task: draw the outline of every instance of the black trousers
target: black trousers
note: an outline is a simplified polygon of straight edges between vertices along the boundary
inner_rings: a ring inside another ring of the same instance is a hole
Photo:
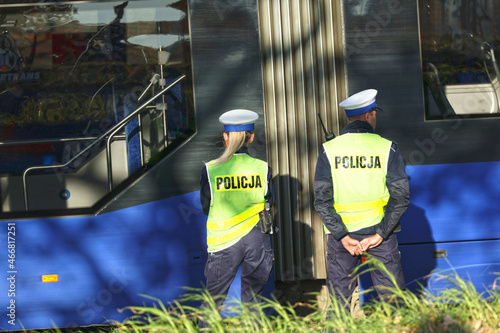
[[[271,244],[270,235],[261,233],[260,221],[250,232],[235,244],[221,251],[209,253],[205,270],[205,274],[207,281],[207,289],[212,296],[219,295],[226,296],[241,264],[241,303],[254,303],[259,301],[254,295],[260,295],[265,285],[268,281],[272,270],[274,258],[274,254]],[[217,307],[220,307],[224,301],[223,297],[216,300]]]
[[[336,240],[332,235],[329,235],[327,245],[327,284],[331,295],[334,291],[338,304],[344,305],[348,310],[350,302],[356,283],[353,279],[352,272],[361,262],[361,256],[352,256],[343,246],[341,242]],[[383,263],[389,272],[394,276],[398,287],[404,290],[405,282],[401,266],[401,255],[398,249],[398,242],[396,234],[392,234],[388,239],[383,241],[380,245],[368,251],[371,255]],[[380,270],[372,270],[370,273],[374,286],[395,287],[387,274]],[[350,238],[361,240],[371,235],[349,234]],[[376,289],[380,293],[386,293],[385,289]],[[347,302],[343,301],[345,297]]]

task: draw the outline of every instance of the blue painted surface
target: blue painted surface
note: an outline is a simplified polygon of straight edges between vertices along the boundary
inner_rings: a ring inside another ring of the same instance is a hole
[[[455,289],[459,288],[457,277],[464,281],[471,282],[478,293],[483,293],[484,297],[489,297],[489,292],[500,282],[500,240],[493,241],[478,241],[429,244],[401,245],[402,263],[407,288],[412,291],[418,293],[425,289],[427,293],[437,296],[446,289]],[[362,290],[366,290],[373,285],[369,274],[363,274],[360,279]],[[446,250],[447,258],[435,258],[433,254],[434,250]],[[374,292],[362,296],[362,303],[375,297]]]
[[[494,241],[483,241],[429,244],[421,245],[405,245],[400,247],[402,254],[402,261],[408,288],[414,291],[420,291],[423,287],[432,294],[436,295],[446,289],[457,287],[455,276],[464,280],[472,282],[478,292],[482,293],[492,289],[494,285],[498,285],[498,281],[500,278],[500,241],[496,240]],[[446,258],[434,258],[432,254],[433,250],[442,250],[446,251]],[[428,271],[428,275],[422,274]]]
[[[118,309],[134,305],[150,305],[154,302],[141,296],[146,295],[155,297],[166,303],[186,293],[183,287],[202,288],[205,278],[203,273],[206,260],[206,217],[202,212],[199,202],[199,191],[93,217],[77,217],[15,221],[4,221],[0,223],[1,233],[0,248],[7,249],[7,230],[9,223],[15,223],[15,269],[8,268],[7,251],[3,251],[4,257],[0,262],[0,268],[5,277],[0,280],[0,304],[5,314],[11,300],[15,300],[15,325],[8,324],[11,318],[5,315],[0,319],[0,329],[9,330],[77,326],[106,323],[110,320],[123,321],[131,312],[118,313]],[[42,275],[58,275],[59,282],[42,282]],[[14,275],[14,296],[7,295],[11,284],[7,278]],[[235,293],[238,289],[239,279],[235,279]],[[273,284],[267,287],[269,292]],[[229,297],[240,297],[236,294]]]
[[[497,182],[500,177],[500,162],[414,166],[406,167],[410,178],[411,198],[411,205],[401,221],[403,231],[398,234],[406,280],[411,289],[415,289],[418,281],[435,295],[444,288],[451,286],[448,279],[442,279],[443,275],[449,276],[455,274],[461,278],[472,282],[480,292],[492,287],[496,277],[494,271],[500,272],[500,208],[496,201],[500,196],[500,187]],[[434,250],[446,251],[446,258],[435,258]]]
[[[496,202],[500,196],[500,187],[497,182],[500,177],[500,162],[408,166],[406,170],[410,178],[411,204],[401,221],[402,230],[398,235],[402,257],[402,264],[407,286],[411,290],[417,291],[421,289],[420,284],[435,296],[446,288],[455,287],[453,281],[455,276],[473,283],[478,292],[485,292],[498,282],[500,269],[500,207]],[[371,286],[371,280],[366,274],[361,278],[362,290]],[[446,258],[435,258],[435,250],[446,251]]]
[[[497,182],[500,177],[500,162],[485,162],[483,163],[473,163],[409,166],[406,169],[410,178],[411,204],[401,221],[402,231],[398,234],[399,244],[475,240],[500,238],[500,206],[496,202],[500,196],[500,187]]]

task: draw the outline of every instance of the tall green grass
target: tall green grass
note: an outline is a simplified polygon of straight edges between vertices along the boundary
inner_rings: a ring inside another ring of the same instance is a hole
[[[152,307],[133,306],[120,310],[130,314],[129,320],[111,326],[109,331],[114,333],[121,332],[244,332],[258,333],[263,332],[322,332],[326,326],[333,332],[400,332],[417,333],[424,332],[477,333],[500,332],[500,295],[498,286],[494,286],[485,293],[479,293],[471,283],[456,276],[443,276],[442,279],[449,279],[453,286],[437,295],[424,292],[417,294],[397,288],[388,288],[390,292],[386,297],[363,304],[362,315],[353,317],[348,311],[338,305],[335,297],[330,297],[331,304],[326,311],[322,310],[320,304],[313,302],[305,304],[282,304],[275,299],[262,298],[259,304],[232,304],[227,310],[234,316],[222,317],[213,299],[205,290],[189,289],[183,297],[166,305],[157,299],[145,296],[156,305]],[[381,263],[372,258],[368,258],[367,262],[360,267],[361,269],[353,274],[354,278],[370,269],[380,269],[391,275]],[[299,316],[296,311],[297,306],[311,308],[308,315]],[[199,330],[197,323],[202,319],[208,323],[208,328]],[[204,306],[192,305],[204,303]]]
[[[298,304],[282,304],[275,299],[263,299],[259,304],[235,304],[228,309],[234,316],[222,317],[215,305],[214,301],[206,291],[190,289],[183,298],[165,305],[159,300],[155,300],[156,307],[131,307],[122,310],[132,313],[129,319],[116,325],[116,332],[198,332],[197,321],[203,318],[210,327],[200,330],[207,332],[287,332],[322,332],[326,326],[336,332],[473,332],[479,333],[492,332],[500,332],[500,298],[499,289],[494,287],[486,293],[478,293],[472,283],[455,276],[442,276],[452,282],[453,287],[444,291],[437,296],[423,292],[417,295],[409,291],[396,288],[389,288],[389,296],[362,305],[363,315],[354,317],[342,307],[338,305],[335,297],[330,298],[331,303],[328,312],[321,311],[317,303],[305,304],[311,308],[310,315],[298,316],[295,310]],[[381,269],[391,276],[382,264],[373,258],[369,258],[363,266],[371,265],[363,274],[372,269]],[[189,305],[188,304],[205,303],[203,307]],[[354,275],[361,274],[359,269]]]

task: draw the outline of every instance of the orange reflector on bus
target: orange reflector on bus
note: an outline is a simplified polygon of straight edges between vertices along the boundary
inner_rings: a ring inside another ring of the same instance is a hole
[[[42,282],[58,282],[58,275],[42,275]]]

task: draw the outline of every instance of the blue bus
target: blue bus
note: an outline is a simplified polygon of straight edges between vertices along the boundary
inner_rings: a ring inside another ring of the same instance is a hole
[[[206,219],[199,202],[199,178],[203,163],[219,155],[223,143],[219,115],[236,107],[254,110],[260,115],[251,154],[271,164],[277,198],[273,212],[279,231],[273,238],[276,262],[273,278],[266,287],[265,296],[280,292],[275,286],[282,283],[306,286],[309,281],[318,293],[324,289],[326,241],[321,222],[313,207],[312,190],[316,158],[324,138],[323,125],[338,135],[346,120],[337,103],[353,93],[370,87],[378,90],[377,101],[382,110],[376,131],[399,144],[410,177],[411,205],[401,220],[402,230],[398,235],[408,289],[437,293],[454,285],[442,276],[458,276],[471,281],[480,292],[494,287],[500,271],[500,209],[495,202],[500,193],[496,180],[500,173],[500,86],[497,60],[500,46],[500,9],[490,0],[382,0],[302,1],[212,0],[166,0],[112,1],[0,1],[0,271],[0,304],[3,308],[0,331],[98,325],[124,320],[131,314],[117,310],[134,305],[153,305],[152,296],[166,304],[186,293],[184,287],[203,288],[206,256]],[[238,282],[236,278],[229,294],[238,300]],[[363,276],[360,287],[367,289],[371,282]],[[303,288],[288,288],[300,293]]]

